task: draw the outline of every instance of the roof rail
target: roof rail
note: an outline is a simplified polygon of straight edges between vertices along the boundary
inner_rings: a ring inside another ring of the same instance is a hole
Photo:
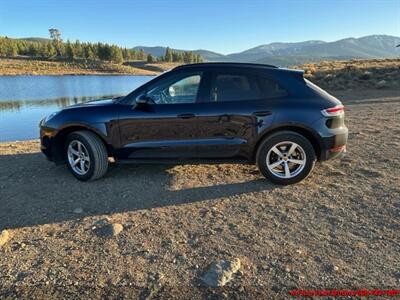
[[[194,63],[181,65],[177,66],[174,68],[172,69],[179,69],[183,68],[196,66],[198,67],[217,66],[230,66],[257,67],[277,68],[279,68],[277,66],[265,64],[249,63],[229,62],[206,62],[204,63]]]

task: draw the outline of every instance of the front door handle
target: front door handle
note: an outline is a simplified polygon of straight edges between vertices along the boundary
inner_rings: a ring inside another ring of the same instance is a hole
[[[253,112],[253,115],[258,117],[262,117],[267,116],[273,114],[269,111],[255,111],[257,112]]]
[[[176,117],[183,119],[187,119],[194,118],[195,116],[195,114],[189,113],[183,113],[185,114],[180,114]]]

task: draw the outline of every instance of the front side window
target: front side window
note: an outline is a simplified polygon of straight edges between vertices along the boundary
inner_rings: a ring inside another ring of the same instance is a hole
[[[172,78],[168,78],[158,83],[145,94],[150,98],[157,104],[174,104],[195,103],[196,101],[201,79],[201,73],[191,74],[176,76]]]
[[[211,93],[211,101],[218,102],[238,101],[258,99],[259,97],[259,90],[257,85],[252,77],[248,75],[242,74],[226,73],[226,74],[220,73],[222,74],[217,74],[214,78]]]

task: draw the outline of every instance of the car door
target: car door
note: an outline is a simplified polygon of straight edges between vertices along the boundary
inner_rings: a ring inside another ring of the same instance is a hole
[[[121,144],[120,152],[122,157],[134,159],[179,159],[200,156],[199,147],[202,143],[201,127],[197,116],[198,100],[203,80],[203,72],[181,72],[177,73],[171,72],[171,74],[163,77],[162,79],[149,86],[139,97],[146,97],[151,100],[147,104],[134,105],[124,105],[120,112],[119,121]]]
[[[215,140],[214,146],[208,148],[210,157],[221,158],[243,158],[247,159],[252,157],[254,146],[260,132],[271,125],[273,117],[271,103],[265,97],[260,80],[257,72],[225,68],[213,71],[210,75],[210,81],[208,97],[205,102],[197,112],[198,118],[207,134],[207,138]]]

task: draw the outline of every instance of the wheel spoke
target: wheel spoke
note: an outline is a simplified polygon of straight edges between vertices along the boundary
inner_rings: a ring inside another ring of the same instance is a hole
[[[80,161],[80,160],[78,157],[75,161],[74,159],[73,166],[76,166]]]
[[[287,162],[284,162],[285,176],[286,178],[290,178],[290,170]]]
[[[89,156],[87,155],[84,156],[84,161],[85,161],[89,162],[90,160]]]
[[[82,172],[85,172],[85,166],[84,168],[85,162],[84,160],[80,160],[80,168]]]
[[[305,160],[293,159],[289,159],[288,161],[296,164],[301,165],[305,164]]]
[[[274,153],[276,153],[279,157],[283,157],[283,155],[281,151],[275,146],[271,149]]]
[[[78,150],[79,154],[82,154],[83,153],[82,148],[82,144],[78,142]]]
[[[289,156],[294,152],[298,145],[295,143],[293,143],[290,148],[287,154]]]
[[[73,154],[74,155],[78,156],[79,154],[79,152],[74,149],[73,148],[71,144],[70,144],[68,148],[69,152]]]
[[[269,169],[271,170],[282,164],[282,161],[277,160],[279,161],[273,163],[269,165],[268,166]]]

